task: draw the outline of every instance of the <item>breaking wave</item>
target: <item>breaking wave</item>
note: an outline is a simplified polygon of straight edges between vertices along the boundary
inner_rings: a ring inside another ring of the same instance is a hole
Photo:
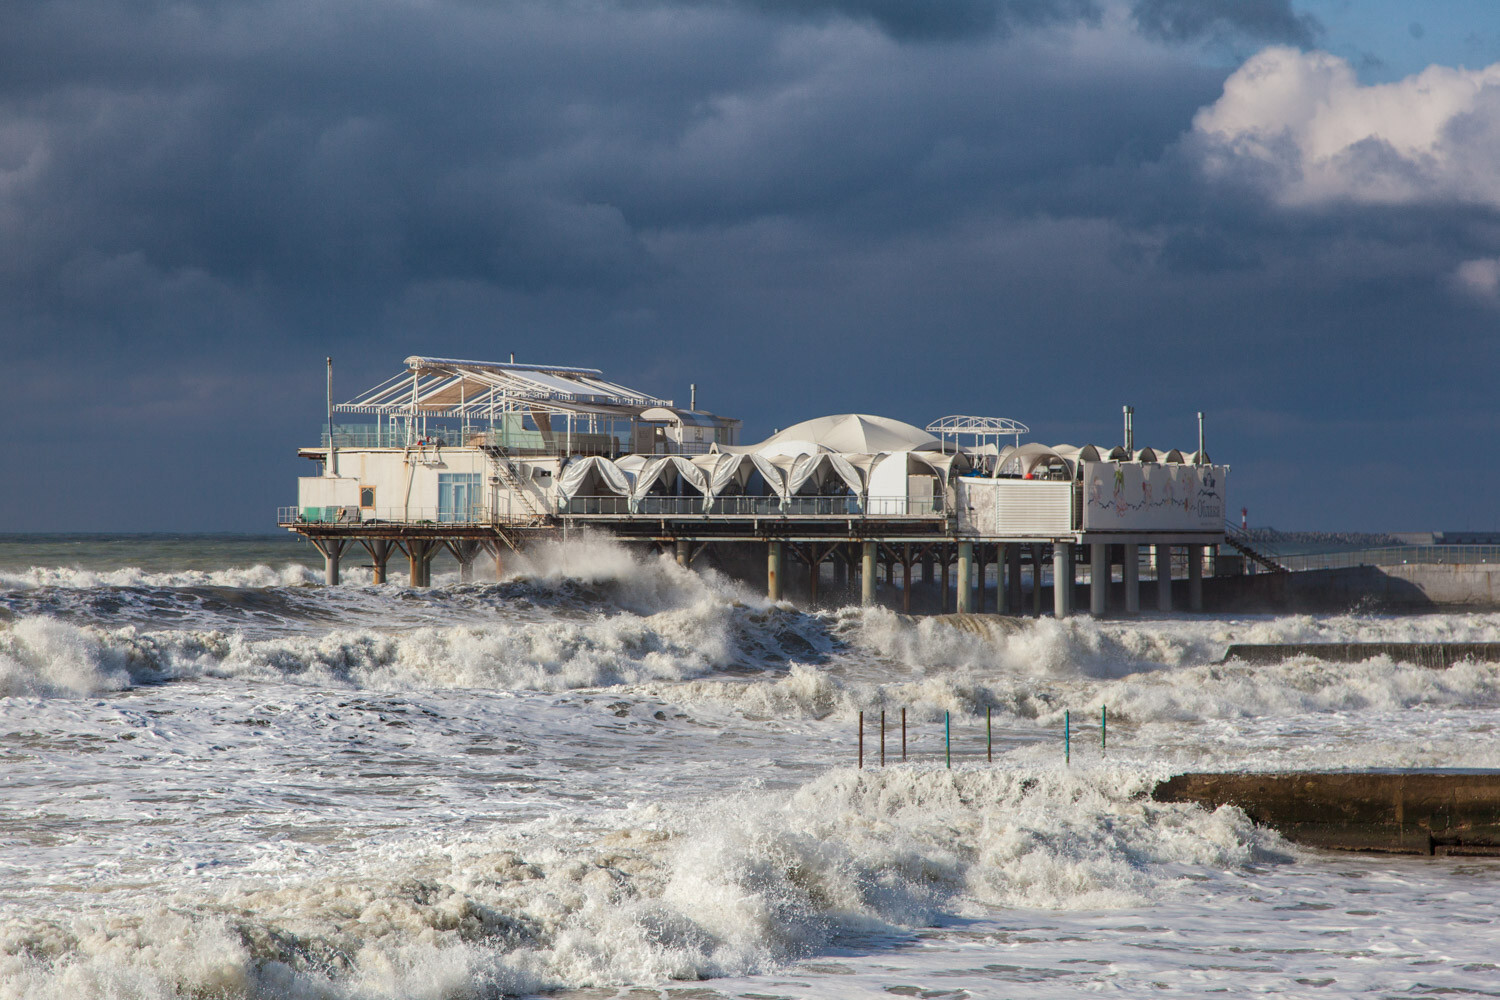
[[[785,665],[790,655],[808,655],[831,642],[814,620],[785,608],[751,608],[709,600],[693,606],[644,616],[625,613],[531,623],[409,628],[402,630],[347,629],[257,640],[233,630],[144,631],[132,626],[115,629],[75,625],[47,617],[25,617],[0,628],[0,695],[87,695],[176,680],[214,677],[287,681],[312,685],[395,690],[414,688],[469,688],[544,691],[683,680],[726,669],[758,670]]]
[[[290,563],[277,567],[259,565],[211,570],[148,571],[137,567],[127,567],[109,570],[92,570],[73,567],[37,566],[18,571],[0,571],[0,590],[21,590],[47,588],[83,589],[104,588],[152,588],[207,587],[262,588],[308,586],[322,581],[322,573],[299,563]],[[355,578],[368,581],[369,573],[355,568]]]
[[[1158,776],[1137,770],[928,770],[901,767],[880,771],[835,770],[791,792],[747,792],[691,807],[650,806],[625,810],[599,821],[557,820],[459,843],[373,847],[338,871],[183,886],[132,912],[81,912],[0,922],[0,998],[79,995],[350,997],[487,995],[556,988],[655,983],[762,972],[868,933],[906,933],[946,914],[981,915],[995,907],[1108,909],[1144,905],[1251,862],[1279,857],[1281,843],[1237,812],[1151,802],[1147,792]]]

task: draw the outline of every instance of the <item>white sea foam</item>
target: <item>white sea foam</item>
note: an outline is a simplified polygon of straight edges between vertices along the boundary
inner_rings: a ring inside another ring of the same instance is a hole
[[[35,566],[24,570],[0,572],[0,590],[18,590],[44,588],[88,589],[95,588],[145,588],[216,587],[261,588],[305,586],[321,582],[322,574],[300,563],[289,563],[278,567],[259,565],[211,570],[185,570],[154,572],[135,567],[128,567],[106,570],[92,570],[75,567]],[[352,579],[368,581],[369,571],[351,568]]]
[[[731,666],[759,666],[785,659],[784,642],[806,651],[823,640],[801,615],[780,608],[754,609],[715,601],[643,616],[628,613],[558,618],[539,623],[407,628],[403,630],[340,629],[309,635],[253,640],[236,630],[143,631],[133,626],[115,629],[76,625],[33,616],[0,627],[0,695],[78,695],[120,690],[137,684],[206,677],[231,677],[388,690],[412,687],[550,690],[686,679]]]
[[[0,998],[120,995],[444,996],[487,988],[504,991],[741,975],[775,968],[850,935],[924,926],[940,913],[981,912],[993,906],[1105,909],[1141,905],[1186,890],[1185,877],[1275,856],[1279,843],[1234,811],[1154,803],[1144,794],[1156,776],[1138,771],[893,770],[877,772],[834,771],[790,793],[745,793],[687,808],[643,807],[606,817],[613,823],[541,822],[524,831],[428,846],[391,844],[365,852],[340,870],[265,881],[179,885],[166,897],[133,910],[7,918],[0,925]]]

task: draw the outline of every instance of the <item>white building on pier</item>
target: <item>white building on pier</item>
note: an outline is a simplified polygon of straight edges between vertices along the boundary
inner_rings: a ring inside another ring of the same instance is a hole
[[[956,558],[960,580],[967,580],[977,551],[979,570],[1011,560],[1017,578],[1023,547],[1039,580],[1042,545],[1051,547],[1057,579],[1071,578],[1078,547],[1089,546],[1091,579],[1108,578],[1115,551],[1126,582],[1125,608],[1134,611],[1139,546],[1155,546],[1159,561],[1175,546],[1188,546],[1191,579],[1200,579],[1203,547],[1223,541],[1227,470],[1200,450],[1021,444],[1026,426],[1003,418],[945,417],[923,429],[885,417],[848,413],[805,420],[753,445],[739,443],[740,421],[657,398],[609,381],[596,369],[409,357],[405,370],[351,401],[331,407],[323,442],[299,453],[320,463],[320,473],[299,479],[297,506],[281,509],[280,522],[331,552],[330,578],[337,576],[337,540],[354,539],[371,551],[383,580],[385,555],[394,545],[413,558],[413,582],[425,580],[425,561],[443,544],[464,562],[465,545],[516,541],[567,524],[590,524],[622,536],[677,543],[679,559],[696,544],[762,542],[768,546],[768,580],[777,593],[782,545],[792,545],[816,578],[824,556],[853,560],[841,547],[860,546],[868,599],[878,547],[902,560],[909,580],[913,559]],[[352,414],[364,423],[338,423]],[[1090,602],[1102,612],[1100,592]]]

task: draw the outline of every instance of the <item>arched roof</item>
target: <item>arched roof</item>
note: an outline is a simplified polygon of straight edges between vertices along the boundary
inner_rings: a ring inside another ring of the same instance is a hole
[[[1016,448],[1008,448],[1002,453],[996,470],[1009,470],[1025,475],[1032,475],[1037,467],[1061,463],[1071,479],[1077,462],[1059,453],[1052,448],[1039,443],[1031,442]]]
[[[751,449],[771,453],[784,453],[782,446],[795,442],[807,442],[832,452],[876,454],[881,452],[939,450],[940,440],[919,427],[889,418],[866,414],[837,414],[804,421],[783,430]]]

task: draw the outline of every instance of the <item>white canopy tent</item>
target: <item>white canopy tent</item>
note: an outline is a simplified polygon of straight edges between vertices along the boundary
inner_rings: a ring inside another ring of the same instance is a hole
[[[776,497],[783,503],[788,499],[789,493],[783,473],[765,456],[758,454],[725,454],[705,457],[715,459],[709,486],[710,495],[716,499],[732,486],[742,491],[754,472],[758,472]]]
[[[732,450],[764,453],[768,455],[804,454],[816,451],[849,454],[877,454],[881,452],[915,450],[940,450],[939,439],[915,426],[890,418],[867,414],[850,413],[825,416],[801,422],[785,429],[758,444]]]
[[[709,488],[709,481],[703,470],[686,457],[677,454],[656,458],[647,462],[635,480],[630,492],[632,507],[637,507],[648,494],[652,486],[665,478],[682,480],[702,497],[706,509],[712,498]]]
[[[788,478],[787,489],[790,495],[797,495],[806,484],[812,483],[817,493],[824,493],[831,476],[837,476],[855,496],[863,496],[865,489],[865,484],[858,470],[844,455],[827,452],[820,454],[799,456],[794,462]]]
[[[580,495],[599,495],[593,492],[583,493],[584,489],[595,490],[602,488],[622,496],[628,496],[632,493],[630,479],[614,462],[600,456],[576,457],[568,463],[558,480],[556,488],[560,504],[565,505],[574,497]]]

